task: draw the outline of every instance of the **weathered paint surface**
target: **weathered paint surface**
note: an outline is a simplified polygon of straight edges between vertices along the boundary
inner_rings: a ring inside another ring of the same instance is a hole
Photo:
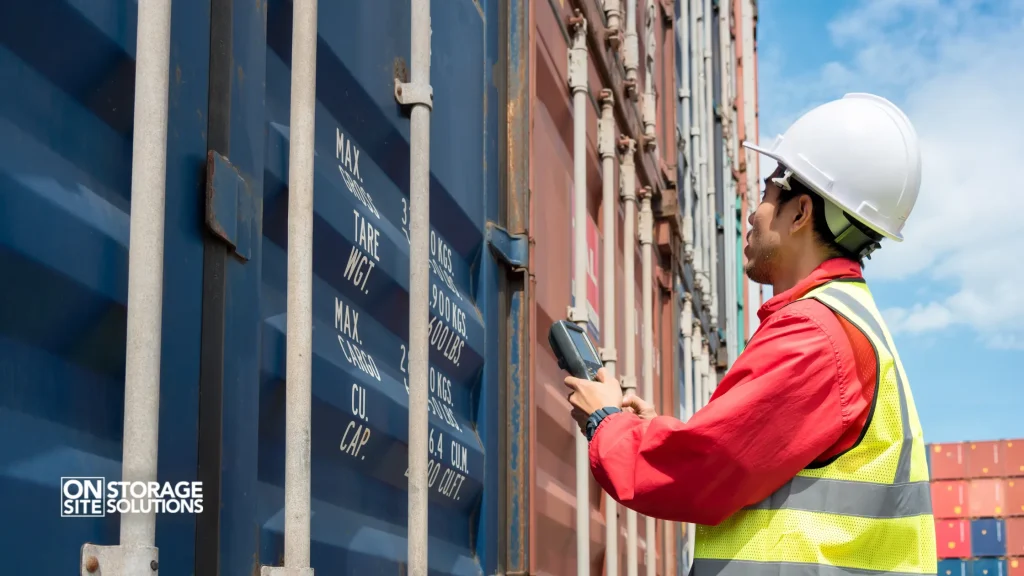
[[[75,573],[82,543],[116,544],[118,518],[60,518],[57,507],[60,476],[120,476],[136,11],[137,3],[117,0],[53,2],[4,4],[0,9],[0,70],[10,86],[0,96],[0,296],[0,372],[6,375],[0,395],[0,478],[3,516],[26,520],[4,523],[5,567],[19,574]],[[175,1],[171,44],[159,480],[203,480],[207,486],[205,515],[159,515],[156,535],[163,573],[245,575],[281,561],[283,531],[286,259],[292,2]],[[401,573],[405,568],[406,482],[408,397],[405,380],[408,320],[408,120],[395,101],[392,84],[409,57],[409,1],[384,0],[371,3],[320,3],[317,60],[313,321],[312,564],[318,573]],[[433,2],[431,160],[430,574],[494,574],[499,568],[506,510],[499,494],[506,468],[499,439],[505,426],[503,381],[521,381],[515,323],[498,311],[522,309],[522,289],[506,291],[503,265],[487,245],[489,224],[510,221],[500,194],[499,44],[500,2]],[[208,173],[208,153],[219,166]]]
[[[582,7],[584,13],[596,14],[600,3],[586,2],[533,2],[533,81],[532,132],[530,142],[532,203],[530,233],[536,245],[530,265],[537,285],[532,297],[534,346],[531,352],[534,407],[531,430],[532,466],[530,574],[576,574],[574,423],[568,417],[569,409],[562,381],[564,377],[547,345],[547,334],[552,322],[564,318],[571,302],[573,151],[573,116],[567,74],[567,23],[573,8]],[[672,297],[664,292],[660,278],[671,278],[675,242],[655,243],[652,276],[654,326],[643,326],[640,243],[633,244],[635,301],[624,301],[622,280],[616,286],[616,310],[601,310],[603,338],[605,316],[616,314],[616,348],[620,375],[624,374],[625,338],[635,339],[635,377],[640,395],[653,395],[660,408],[671,413],[674,366],[673,350],[672,321],[664,307],[671,307]],[[587,108],[587,179],[588,217],[600,225],[603,218],[601,161],[597,153],[598,96],[602,88],[612,88],[616,96],[626,93],[622,85],[607,86],[595,46],[603,46],[603,21],[587,20],[590,31],[589,84],[590,99]],[[604,494],[592,479],[589,493],[591,574],[603,574],[606,566],[604,518],[610,513],[618,514],[619,543],[618,574],[626,574],[626,515],[623,506],[606,509]],[[615,278],[624,279],[623,209],[620,200],[618,159],[614,171],[617,222],[614,237],[600,229],[601,242],[616,242]],[[643,387],[643,351],[641,334],[644,329],[653,330],[656,348],[653,391]],[[657,549],[657,573],[674,572],[674,532],[670,529],[671,552],[665,553],[664,522],[650,541]],[[616,137],[633,134],[619,108],[627,109],[639,121],[640,101],[616,102]],[[637,154],[637,187],[653,184],[645,179],[645,167],[658,165],[650,154]],[[638,559],[640,574],[644,574],[645,527],[642,518],[638,523]],[[627,334],[624,319],[627,306],[635,308],[637,330]],[[636,21],[642,45],[646,3],[639,1]],[[659,41],[666,38],[659,6],[655,21]],[[642,64],[637,86],[643,91]],[[655,83],[660,87],[661,69],[655,73]],[[657,63],[672,66],[671,60]],[[621,60],[609,60],[619,67]]]

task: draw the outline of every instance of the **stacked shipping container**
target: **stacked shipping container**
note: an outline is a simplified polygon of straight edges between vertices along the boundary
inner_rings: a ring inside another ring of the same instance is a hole
[[[937,550],[939,559],[939,576],[1024,576],[1024,440],[997,441],[932,444],[928,446],[932,501],[936,525]]]

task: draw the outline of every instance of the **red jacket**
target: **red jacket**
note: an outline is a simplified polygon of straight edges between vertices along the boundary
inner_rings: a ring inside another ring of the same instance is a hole
[[[848,259],[831,259],[790,290],[772,297],[757,313],[762,323],[715,391],[709,403],[685,423],[667,415],[644,421],[632,414],[618,413],[606,417],[597,428],[589,447],[591,469],[598,483],[617,501],[641,514],[667,520],[716,525],[744,507],[765,499],[811,463],[825,460],[853,446],[865,425],[875,388],[876,358],[868,341],[858,330],[822,304],[811,299],[793,302],[815,287],[834,278],[860,278],[860,267]]]

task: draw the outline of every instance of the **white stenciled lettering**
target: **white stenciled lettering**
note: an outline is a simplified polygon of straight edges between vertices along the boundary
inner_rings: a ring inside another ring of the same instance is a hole
[[[452,266],[452,261],[453,257],[451,248],[431,229],[430,236],[430,253],[432,258],[440,263],[444,270],[453,275]]]
[[[436,430],[431,427],[428,448],[428,453],[432,456],[434,456],[443,461],[444,453],[443,447],[444,438],[443,433],[437,433],[437,438],[435,442],[435,436]]]
[[[438,491],[443,495],[455,500],[459,500],[459,491],[466,477],[452,469],[445,469],[438,487]]]
[[[358,344],[362,344],[358,330],[359,313],[352,309],[348,304],[336,297],[335,298],[335,328],[342,334]]]
[[[404,234],[407,239],[407,242],[411,244],[411,240],[408,229],[409,225],[408,205],[408,201],[404,196],[401,199],[403,209],[402,214],[402,230]]]
[[[457,287],[451,275],[440,267],[437,262],[431,259],[430,264],[431,269],[460,300],[463,300],[462,296]]]
[[[361,216],[357,210],[353,210],[354,218],[354,231],[357,243],[362,250],[371,256],[374,260],[379,262],[378,250],[379,232],[366,219]]]
[[[431,306],[435,311],[439,317],[454,327],[462,337],[466,338],[466,316],[465,311],[460,308],[437,285],[432,283],[431,288],[432,301]]]
[[[459,365],[461,354],[465,341],[461,338],[445,324],[437,321],[437,317],[432,315],[429,330],[429,339],[430,345],[440,352],[447,359],[457,366]]]
[[[449,405],[452,405],[452,381],[439,372],[435,371],[434,367],[430,367],[429,372],[430,392]]]
[[[468,475],[468,449],[452,439],[449,454],[450,452],[451,463],[452,467]]]
[[[351,396],[351,405],[352,413],[364,421],[368,421],[366,410],[366,390],[357,384],[353,384]]]
[[[454,412],[452,386],[452,381],[433,368],[429,366],[428,375],[429,388],[428,405],[428,413],[436,416],[446,424],[458,432],[462,431]],[[401,343],[400,348],[401,355],[399,367],[403,374],[407,373],[406,359],[407,355],[406,345]],[[407,395],[410,391],[407,377],[403,377],[403,382]]]
[[[338,342],[347,361],[354,366],[363,372],[373,377],[378,381],[381,381],[381,376],[379,371],[372,356],[364,351],[358,346],[354,344],[340,335],[337,335]]]
[[[345,278],[353,283],[353,284],[367,294],[370,293],[366,287],[371,272],[375,265],[374,262],[370,261],[369,257],[353,245],[344,273]]]
[[[350,421],[346,428],[341,440],[339,448],[342,452],[360,460],[365,460],[365,455],[361,453],[363,448],[367,443],[371,436],[371,431],[369,427],[359,424],[354,421]]]
[[[449,426],[457,431],[461,432],[462,430],[458,423],[453,411],[451,407],[443,403],[435,397],[430,397],[428,400],[428,410],[431,415],[435,415]],[[406,386],[408,393],[408,386]]]
[[[433,460],[428,460],[428,488],[434,487],[434,485],[442,468],[441,464]],[[408,466],[405,473],[405,477],[408,477],[409,473]]]
[[[378,220],[382,217],[375,206],[372,198],[362,185],[363,180],[360,173],[359,162],[360,150],[340,130],[336,128],[336,158],[338,162],[338,168],[346,187],[352,195],[364,205]]]
[[[362,179],[359,168],[359,158],[360,152],[359,148],[352,143],[351,139],[348,138],[336,127],[336,158],[340,164],[361,183]]]

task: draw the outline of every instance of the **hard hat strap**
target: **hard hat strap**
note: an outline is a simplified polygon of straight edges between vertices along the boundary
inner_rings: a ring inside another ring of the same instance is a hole
[[[834,242],[848,252],[863,257],[870,257],[870,254],[880,246],[878,239],[870,235],[847,216],[845,212],[840,207],[829,200],[824,198],[826,219],[828,226],[834,237]]]

